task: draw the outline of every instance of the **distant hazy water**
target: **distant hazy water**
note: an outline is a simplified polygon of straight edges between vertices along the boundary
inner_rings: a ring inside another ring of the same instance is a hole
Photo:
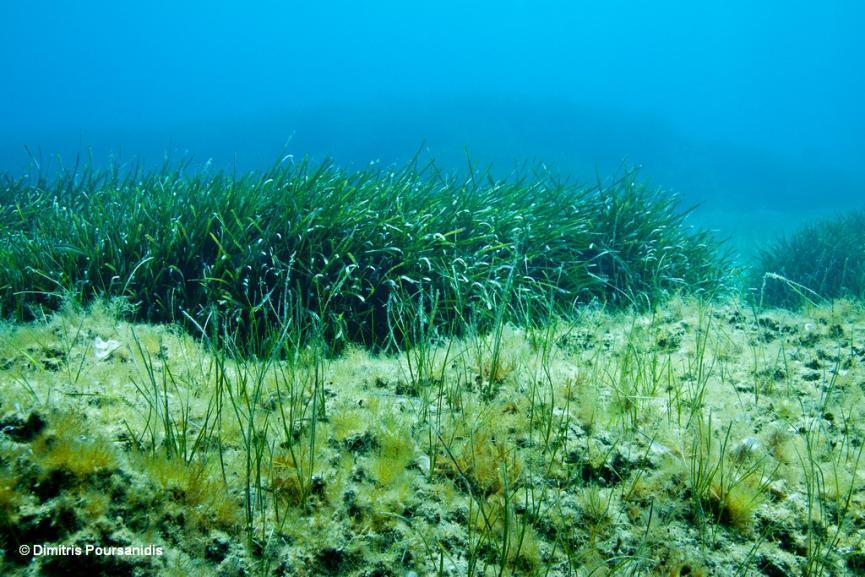
[[[59,153],[67,164],[91,146],[96,161],[141,159],[155,167],[167,152],[232,171],[264,168],[285,153],[331,158],[349,167],[406,163],[424,143],[424,154],[448,170],[465,169],[467,149],[475,166],[491,165],[498,175],[539,162],[583,182],[615,174],[620,166],[642,165],[644,177],[682,195],[684,204],[704,202],[694,219],[719,229],[745,250],[809,217],[865,206],[865,67],[864,2],[857,0],[731,0],[723,2],[527,0],[411,2],[297,2],[270,0],[255,2],[154,1],[140,6],[107,0],[0,2],[0,52],[5,90],[0,90],[0,169],[22,174],[28,163],[25,144],[44,159]]]

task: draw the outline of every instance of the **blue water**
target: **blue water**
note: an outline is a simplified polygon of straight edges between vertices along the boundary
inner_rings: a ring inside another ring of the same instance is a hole
[[[0,5],[0,60],[3,64],[0,97],[0,170],[23,172],[30,161],[25,145],[45,164],[54,153],[68,161],[90,147],[96,160],[141,158],[156,164],[166,152],[241,170],[265,166],[284,153],[333,158],[346,165],[404,162],[419,150],[451,170],[464,167],[467,149],[474,163],[504,174],[520,163],[536,160],[583,180],[615,172],[620,165],[642,165],[644,176],[703,204],[704,220],[732,231],[773,230],[810,215],[865,204],[865,34],[865,3],[855,0],[580,1],[576,0],[250,2],[228,1],[4,1]]]

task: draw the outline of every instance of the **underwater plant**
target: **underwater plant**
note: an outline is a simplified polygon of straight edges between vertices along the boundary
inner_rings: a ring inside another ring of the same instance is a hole
[[[757,296],[761,304],[776,306],[795,307],[828,299],[845,297],[862,298],[865,294],[865,210],[859,210],[805,225],[788,236],[782,237],[760,252],[749,285],[760,291]]]
[[[847,574],[859,567],[862,431],[858,420],[863,351],[856,340],[865,312],[852,300],[793,311],[742,310],[742,302],[710,298],[725,287],[724,251],[708,234],[690,229],[672,196],[637,183],[634,174],[590,188],[561,184],[548,176],[458,180],[411,166],[400,172],[357,172],[285,161],[266,174],[234,178],[203,173],[90,174],[91,180],[12,182],[19,204],[3,204],[0,258],[0,307],[17,322],[0,326],[0,545],[18,571],[17,534],[34,535],[58,519],[64,524],[45,541],[88,539],[97,528],[173,543],[164,574],[336,575],[396,577],[400,575],[718,575]]]
[[[460,333],[471,316],[483,331],[519,319],[517,302],[552,293],[556,310],[569,310],[574,302],[602,301],[614,305],[653,305],[676,293],[713,292],[725,284],[725,256],[708,232],[691,229],[674,196],[639,182],[635,171],[590,187],[563,183],[545,171],[496,179],[490,173],[472,172],[467,178],[443,175],[432,166],[414,162],[401,169],[348,171],[327,162],[318,165],[286,157],[266,171],[237,177],[204,169],[194,172],[184,163],[153,171],[115,166],[103,171],[87,166],[50,177],[35,171],[25,178],[0,177],[0,315],[24,321],[56,308],[70,295],[80,302],[120,296],[134,304],[138,320],[180,323],[196,333],[215,312],[253,353],[264,335],[275,334],[289,316],[308,328],[319,326],[333,348],[352,341],[381,349],[405,344],[388,314],[400,299],[423,303],[439,331]]]

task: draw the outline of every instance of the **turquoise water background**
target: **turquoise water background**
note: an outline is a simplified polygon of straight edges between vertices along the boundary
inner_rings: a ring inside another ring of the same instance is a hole
[[[749,246],[812,216],[865,205],[865,34],[865,3],[853,0],[603,1],[535,0],[404,2],[387,1],[263,2],[4,1],[0,7],[2,82],[0,93],[0,171],[29,171],[30,152],[47,167],[56,153],[70,164],[77,153],[91,149],[97,162],[138,158],[157,165],[166,153],[237,170],[265,167],[283,154],[330,156],[342,164],[403,163],[419,151],[448,169],[464,169],[467,149],[474,163],[503,175],[522,163],[539,161],[581,181],[615,173],[621,165],[641,165],[645,177],[704,205],[695,220],[736,236],[738,245]]]

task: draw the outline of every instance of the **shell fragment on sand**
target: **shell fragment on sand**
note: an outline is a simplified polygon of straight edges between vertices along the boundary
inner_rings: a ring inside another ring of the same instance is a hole
[[[97,361],[106,360],[109,356],[122,346],[117,340],[104,340],[98,336],[94,338],[93,347],[94,355]]]

